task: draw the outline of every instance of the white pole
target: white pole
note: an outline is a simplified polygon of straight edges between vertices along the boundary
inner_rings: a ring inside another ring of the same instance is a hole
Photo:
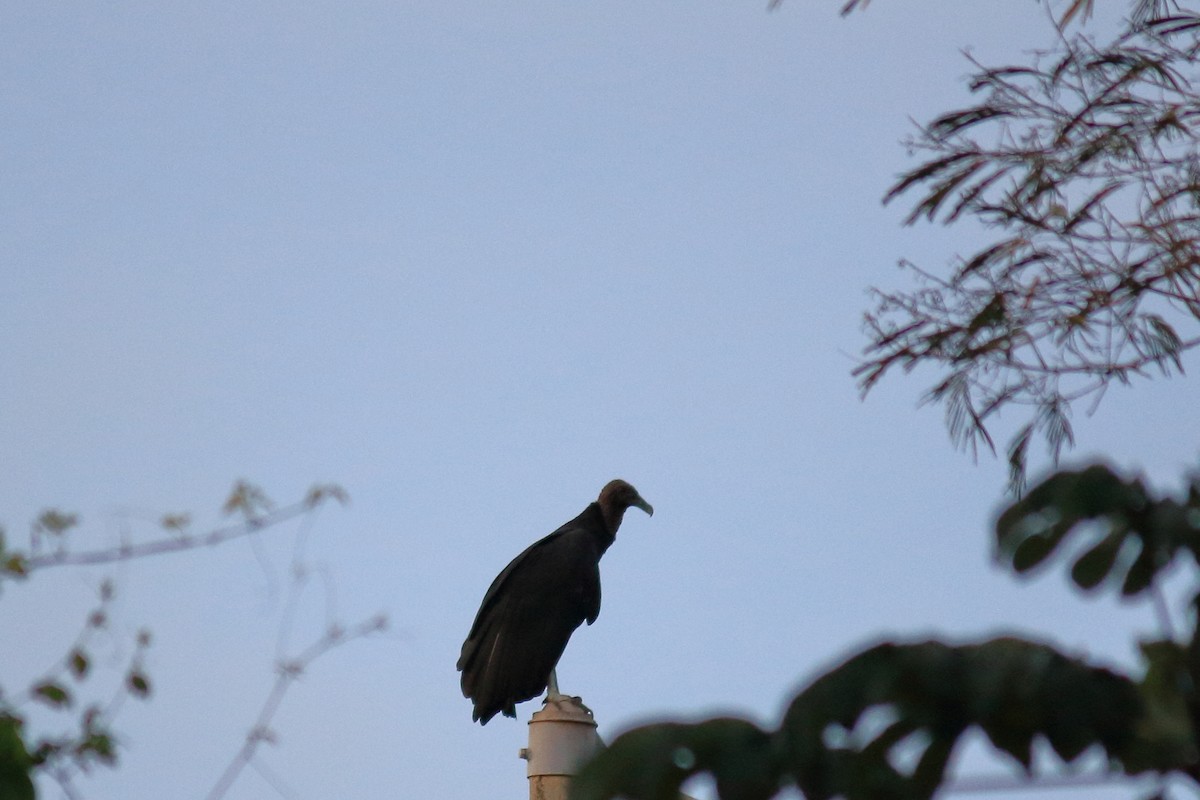
[[[568,800],[570,780],[588,760],[605,746],[597,733],[597,726],[592,714],[578,698],[562,696],[548,703],[530,719],[528,747],[521,750],[520,757],[526,760],[530,791],[530,800]]]

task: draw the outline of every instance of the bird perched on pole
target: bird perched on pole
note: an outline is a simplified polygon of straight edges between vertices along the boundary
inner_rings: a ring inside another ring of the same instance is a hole
[[[582,513],[522,552],[501,571],[488,588],[457,662],[463,694],[474,702],[473,719],[485,724],[498,713],[515,718],[515,704],[535,697],[548,687],[547,701],[561,698],[554,670],[572,633],[585,621],[590,625],[597,619],[601,602],[599,560],[613,542],[626,510],[636,506],[652,516],[653,509],[628,482],[617,479],[605,484],[598,497]]]

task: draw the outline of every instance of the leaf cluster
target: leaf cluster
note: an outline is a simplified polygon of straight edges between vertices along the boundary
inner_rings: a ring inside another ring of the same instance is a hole
[[[1200,567],[1200,483],[1194,480],[1183,499],[1154,498],[1140,479],[1124,479],[1106,465],[1094,465],[1078,471],[1060,471],[1043,482],[1021,500],[1010,506],[996,522],[996,541],[999,558],[1019,573],[1026,573],[1044,564],[1055,554],[1069,550],[1068,541],[1083,539],[1087,546],[1075,558],[1069,575],[1084,590],[1095,590],[1107,582],[1119,582],[1122,596],[1136,596],[1145,593],[1160,574],[1185,556]]]
[[[811,800],[834,798],[924,800],[945,785],[953,752],[968,730],[982,731],[993,746],[1034,779],[1035,742],[1044,741],[1065,764],[1075,763],[1085,751],[1102,752],[1111,775],[1172,774],[1200,781],[1200,633],[1195,628],[1187,638],[1143,642],[1141,674],[1123,674],[1035,641],[1005,636],[968,644],[884,642],[861,651],[807,685],[792,700],[777,729],[767,732],[744,720],[723,718],[693,724],[665,723],[637,728],[621,736],[577,777],[575,800],[663,800],[677,797],[681,785],[694,774],[711,773],[723,800],[765,800],[792,784]],[[1028,572],[1090,536],[1069,570],[1075,582],[1087,591],[1116,582],[1125,596],[1142,596],[1171,564],[1186,557],[1200,577],[1200,481],[1193,483],[1183,499],[1154,497],[1139,480],[1125,480],[1107,467],[1101,465],[1052,475],[1000,514],[995,527],[1000,561],[1018,573]],[[1194,581],[1200,604],[1200,579]]]
[[[1030,770],[1034,739],[1044,738],[1065,761],[1072,761],[1090,747],[1100,746],[1118,763],[1127,753],[1143,706],[1137,687],[1128,678],[1059,653],[1049,646],[1011,638],[1000,638],[958,647],[935,641],[907,644],[883,643],[865,650],[811,683],[793,699],[778,729],[768,733],[741,719],[717,719],[690,725],[667,723],[642,727],[621,736],[577,777],[575,800],[603,800],[617,796],[640,800],[677,798],[680,786],[694,773],[711,773],[723,800],[764,800],[793,784],[810,800],[833,798],[929,798],[942,783],[955,745],[969,728],[983,729],[994,746]]]
[[[143,665],[145,651],[151,641],[145,631],[138,635],[136,647],[125,669],[123,684],[107,704],[83,700],[87,695],[95,696],[97,688],[88,684],[93,675],[92,638],[108,626],[108,608],[114,597],[112,585],[106,582],[101,586],[99,604],[88,614],[82,630],[65,656],[46,673],[38,677],[24,690],[9,698],[0,692],[0,798],[33,799],[34,793],[33,776],[40,772],[52,775],[63,787],[69,786],[72,776],[89,771],[94,766],[116,766],[117,746],[111,727],[113,717],[121,699],[128,696],[146,700],[150,693],[150,682]],[[53,734],[32,734],[27,731],[25,705],[35,703],[66,717],[66,727]]]
[[[1080,470],[1061,471],[1049,477],[998,517],[995,527],[998,560],[1020,575],[1033,572],[1060,558],[1070,562],[1069,577],[1081,589],[1092,593],[1112,586],[1125,598],[1143,598],[1155,591],[1166,572],[1190,565],[1192,578],[1192,632],[1185,638],[1143,642],[1140,647],[1147,668],[1139,686],[1145,707],[1130,754],[1130,765],[1166,771],[1175,770],[1200,780],[1200,623],[1200,502],[1200,475],[1194,476],[1182,497],[1156,497],[1140,479],[1122,477],[1108,465],[1096,464]]]
[[[107,703],[95,702],[93,636],[108,627],[110,605],[116,592],[112,583],[106,580],[100,585],[98,605],[88,614],[82,631],[51,670],[31,681],[27,689],[10,693],[0,687],[0,800],[33,800],[35,774],[52,776],[70,797],[71,780],[95,766],[116,766],[119,748],[110,726],[124,698],[149,699],[153,686],[144,664],[144,655],[152,639],[144,629],[136,635],[135,646],[121,674],[120,683]],[[123,541],[120,545],[88,550],[75,549],[70,533],[81,524],[79,515],[55,509],[44,510],[31,526],[27,547],[12,548],[0,528],[0,582],[25,580],[45,569],[73,565],[103,565],[210,546],[252,534],[270,526],[311,513],[330,500],[348,503],[346,490],[334,484],[314,485],[300,502],[277,508],[260,488],[245,481],[237,481],[223,506],[224,514],[238,518],[233,524],[200,534],[192,533],[190,514],[163,514],[157,521],[155,535],[143,541]],[[348,631],[335,627],[302,657],[305,664],[345,640],[378,630],[384,623],[381,617]],[[53,734],[31,733],[27,726],[26,706],[35,703],[69,720]],[[282,698],[282,690],[271,694],[276,706]],[[293,677],[279,684],[282,689]]]
[[[1002,409],[1013,405],[1033,409],[1008,446],[1015,485],[1023,480],[1027,448],[1034,433],[1042,435],[1055,458],[1072,440],[1068,409],[1083,397],[1097,403],[1113,380],[1126,383],[1153,370],[1165,375],[1183,372],[1183,353],[1200,343],[1200,97],[1193,86],[1200,43],[1200,14],[1181,11],[1141,22],[1104,48],[1082,35],[1062,39],[1059,49],[1040,53],[1032,64],[977,68],[969,87],[981,99],[923,125],[908,145],[926,160],[901,176],[884,201],[916,195],[907,221],[972,222],[989,232],[989,244],[959,259],[947,277],[901,262],[916,277],[916,289],[874,292],[876,307],[864,317],[869,340],[855,373],[865,394],[889,371],[931,365],[940,376],[924,399],[945,406],[951,437],[964,447],[996,449],[989,429]],[[1164,11],[1162,3],[1143,13]]]

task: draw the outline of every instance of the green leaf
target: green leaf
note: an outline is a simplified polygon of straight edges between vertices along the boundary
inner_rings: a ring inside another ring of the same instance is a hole
[[[1077,559],[1071,571],[1072,578],[1077,585],[1086,590],[1094,589],[1107,578],[1112,569],[1126,539],[1126,530],[1119,529],[1113,531],[1096,545]]]
[[[1183,343],[1174,328],[1158,315],[1154,314],[1147,314],[1143,317],[1147,324],[1147,330],[1144,338],[1150,354],[1159,362],[1170,361],[1176,369],[1182,371],[1183,367],[1180,353],[1183,347]]]
[[[619,796],[636,800],[677,800],[682,782],[692,775],[706,772],[712,775],[722,800],[767,800],[779,790],[779,779],[774,763],[770,736],[748,721],[732,718],[717,718],[693,725],[670,723],[645,726],[622,735],[587,765],[573,782],[572,800],[597,800]]]
[[[35,796],[34,786],[30,775],[33,763],[21,734],[23,722],[19,718],[5,714],[0,714],[0,798],[7,800],[34,800]]]
[[[1132,775],[1149,770],[1164,772],[1200,761],[1200,752],[1188,705],[1194,698],[1194,688],[1189,673],[1188,655],[1184,647],[1174,641],[1161,640],[1138,643],[1147,669],[1138,687],[1142,702],[1143,712],[1136,725],[1136,736],[1123,755],[1126,768]]]
[[[305,506],[313,508],[331,499],[344,506],[349,503],[349,496],[344,488],[336,484],[317,484],[310,488],[305,499]]]
[[[963,688],[962,662],[951,648],[936,641],[910,645],[882,644],[862,652],[815,681],[795,698],[786,712],[779,733],[785,768],[808,798],[893,796],[926,797],[940,779],[940,772],[956,738],[965,726],[957,700]],[[921,731],[932,739],[913,776],[901,775],[890,763],[891,750],[907,735]],[[858,729],[869,709],[889,708],[897,718],[877,735]],[[845,742],[830,739],[827,735],[832,726],[853,732]]]
[[[1009,489],[1014,495],[1019,497],[1025,487],[1026,475],[1027,452],[1034,427],[1030,424],[1025,426],[1013,439],[1008,449],[1009,481]]]
[[[223,511],[227,516],[239,512],[248,522],[259,518],[273,507],[273,503],[258,486],[243,480],[239,480],[235,484],[223,506]]]
[[[1024,726],[1020,725],[991,725],[984,728],[990,740],[995,747],[1014,758],[1028,774],[1031,770],[1033,733]]]
[[[996,522],[996,540],[1001,559],[1010,558],[1013,569],[1024,572],[1048,559],[1063,540],[1081,531],[1100,530],[1101,540],[1076,559],[1070,575],[1081,588],[1094,589],[1109,579],[1120,582],[1122,595],[1131,596],[1147,591],[1161,571],[1171,566],[1181,553],[1200,557],[1200,540],[1193,519],[1198,512],[1192,498],[1184,504],[1170,498],[1154,499],[1140,480],[1124,480],[1104,465],[1094,465],[1081,471],[1063,471],[1051,476],[1003,512]],[[1131,560],[1120,558],[1127,548],[1137,556]]]
[[[1004,294],[1000,292],[996,292],[986,305],[978,311],[968,324],[967,329],[967,334],[973,334],[985,328],[999,326],[1006,318],[1006,300]]]
[[[33,688],[34,696],[52,706],[57,707],[63,707],[69,705],[71,701],[69,692],[59,684],[52,682],[45,682]]]
[[[1140,708],[1136,689],[1127,678],[1063,655],[1047,645],[1004,636],[977,644],[953,647],[934,641],[905,645],[883,644],[865,651],[818,679],[796,697],[787,711],[780,733],[786,767],[803,793],[809,798],[898,796],[927,797],[938,785],[959,735],[974,724],[982,728],[994,745],[1028,769],[1032,763],[1032,741],[1043,735],[1066,761],[1072,760],[1088,747],[1099,745],[1113,755],[1121,754]],[[899,717],[872,741],[856,745],[855,734],[831,741],[826,732],[832,724],[851,731],[864,711],[884,704],[892,708]],[[891,747],[911,731],[928,735],[930,743],[912,776],[899,775],[888,763]],[[871,776],[864,784],[856,775]]]
[[[792,700],[776,733],[766,733],[744,720],[722,718],[696,724],[662,723],[626,731],[576,778],[574,800],[676,800],[680,786],[691,774],[712,773],[722,800],[765,800],[791,781],[810,800],[896,798],[926,800],[940,787],[959,736],[975,725],[983,730],[995,746],[1029,769],[1033,741],[1043,737],[1065,761],[1072,761],[1089,748],[1102,747],[1110,761],[1132,773],[1162,764],[1167,771],[1195,763],[1179,757],[1185,751],[1175,749],[1171,760],[1151,761],[1157,741],[1139,735],[1145,711],[1139,688],[1126,677],[1060,653],[1050,646],[1009,636],[957,647],[934,641],[906,644],[884,643],[860,652],[815,680]],[[906,774],[892,762],[913,744],[925,747],[911,773]]]
[[[1159,566],[1156,562],[1156,552],[1144,547],[1142,551],[1130,566],[1121,587],[1121,594],[1128,597],[1138,594],[1148,589],[1158,571]]]
[[[19,577],[26,577],[28,574],[28,561],[24,556],[18,553],[9,554],[3,565],[3,571]]]
[[[78,515],[64,513],[54,509],[47,509],[41,514],[35,524],[35,530],[53,535],[60,536],[79,523]]]
[[[1040,534],[1028,537],[1019,544],[1013,554],[1012,560],[1013,568],[1020,573],[1026,572],[1036,567],[1051,555],[1060,540],[1059,536]]]
[[[177,514],[166,514],[161,517],[159,525],[164,529],[178,533],[183,533],[188,528],[191,519],[189,514],[185,513]]]
[[[954,745],[954,738],[939,737],[930,742],[920,759],[911,777],[911,784],[919,797],[932,797],[942,783]]]
[[[127,678],[127,686],[130,692],[135,696],[143,699],[149,696],[150,692],[150,686],[148,678],[144,673],[135,670],[130,673]]]
[[[86,654],[81,649],[77,648],[70,653],[68,660],[68,665],[72,674],[77,680],[81,680],[86,677],[90,667],[90,663]]]
[[[116,752],[113,740],[109,734],[102,732],[92,732],[81,739],[75,748],[75,753],[78,757],[85,758],[90,757],[110,766],[116,764]]]

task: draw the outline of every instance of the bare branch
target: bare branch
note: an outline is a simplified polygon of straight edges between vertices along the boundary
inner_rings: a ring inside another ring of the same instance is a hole
[[[207,795],[207,800],[217,800],[225,796],[246,766],[251,764],[260,745],[275,740],[271,724],[289,688],[307,669],[313,662],[332,649],[355,639],[362,638],[382,630],[386,627],[386,619],[382,616],[376,616],[362,621],[348,629],[333,627],[294,658],[277,662],[276,679],[241,747]]]
[[[243,512],[243,521],[198,535],[182,533],[184,523],[177,522],[184,518],[179,515],[164,518],[163,526],[177,532],[173,536],[135,544],[123,544],[112,547],[80,552],[60,550],[52,554],[31,556],[24,562],[28,570],[65,566],[96,565],[215,546],[303,516],[328,499],[346,502],[345,491],[335,486],[319,486],[312,489],[303,501],[279,508],[268,508],[265,498],[256,490],[238,491],[247,484],[239,484],[226,507],[227,512]]]

